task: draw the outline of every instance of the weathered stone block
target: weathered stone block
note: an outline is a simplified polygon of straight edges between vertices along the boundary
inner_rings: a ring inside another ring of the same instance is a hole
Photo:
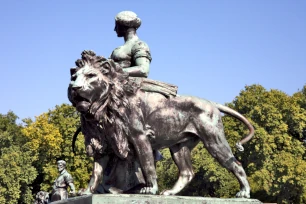
[[[66,200],[54,202],[51,204],[263,204],[258,200],[254,199],[232,198],[212,198],[200,197],[178,196],[167,196],[151,195],[129,194],[113,195],[115,194],[95,194],[93,195],[83,196],[72,198]]]

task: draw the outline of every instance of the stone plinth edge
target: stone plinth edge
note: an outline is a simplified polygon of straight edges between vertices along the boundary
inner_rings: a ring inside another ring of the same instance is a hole
[[[89,195],[76,197],[61,201],[52,202],[52,204],[263,204],[258,200],[254,199],[232,198],[213,198],[201,197],[179,196],[170,196],[152,195],[130,194],[122,194],[118,195],[110,194],[95,194],[93,195]]]

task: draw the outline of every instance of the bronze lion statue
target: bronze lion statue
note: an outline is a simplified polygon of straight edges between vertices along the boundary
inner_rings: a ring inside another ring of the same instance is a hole
[[[237,148],[244,149],[241,145],[251,139],[254,134],[254,128],[246,118],[234,110],[217,103],[191,96],[179,96],[171,97],[155,92],[148,92],[141,89],[142,79],[136,79],[128,76],[116,62],[97,55],[92,51],[82,51],[82,58],[76,61],[77,67],[71,69],[71,80],[68,90],[68,97],[72,104],[81,114],[81,130],[84,135],[87,154],[94,157],[94,164],[92,176],[87,188],[84,193],[104,192],[119,193],[134,192],[148,194],[156,194],[158,190],[157,179],[155,168],[154,154],[155,150],[169,148],[173,159],[179,170],[179,177],[172,189],[160,193],[164,195],[174,195],[180,192],[193,179],[194,174],[191,162],[191,150],[201,141],[213,157],[224,167],[235,175],[240,184],[240,190],[235,196],[250,198],[250,187],[243,167],[235,158],[225,137],[221,113],[225,113],[236,118],[245,124],[250,132],[244,139],[237,143]],[[104,186],[104,190],[99,190],[100,183]]]

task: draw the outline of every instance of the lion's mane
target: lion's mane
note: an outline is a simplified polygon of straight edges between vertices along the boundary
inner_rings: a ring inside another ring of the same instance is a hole
[[[76,61],[77,70],[82,68],[86,65],[99,70],[101,73],[109,79],[109,82],[102,82],[105,83],[109,83],[110,86],[110,90],[106,98],[102,96],[96,101],[91,105],[88,115],[92,115],[99,124],[100,128],[102,128],[102,137],[100,141],[104,141],[106,139],[107,144],[111,146],[116,155],[122,158],[126,158],[128,154],[129,150],[127,137],[130,133],[129,128],[129,119],[128,115],[130,111],[128,96],[134,93],[135,89],[129,82],[128,74],[124,72],[120,66],[111,59],[107,59],[101,56],[97,56],[93,51],[86,51],[86,50],[82,52],[82,58]]]

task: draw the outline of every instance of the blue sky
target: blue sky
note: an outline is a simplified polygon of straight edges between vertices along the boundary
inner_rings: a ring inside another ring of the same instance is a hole
[[[48,1],[34,0],[26,1],[14,0],[6,1],[2,0],[0,8],[0,47],[1,61],[0,88],[1,98],[0,113],[5,114],[11,109],[21,118],[37,116],[63,103],[69,103],[67,96],[67,88],[70,80],[69,71],[79,57],[81,52],[86,49],[94,50],[97,54],[109,57],[113,49],[123,44],[123,38],[117,38],[114,30],[114,16],[119,12],[125,10],[133,10],[142,20],[142,25],[138,31],[139,37],[149,45],[152,53],[152,60],[149,78],[178,85],[180,95],[193,95],[221,103],[231,102],[246,85],[261,84],[267,89],[279,89],[290,95],[302,88],[306,83],[306,1],[278,0],[235,1],[221,0],[217,1],[195,0],[184,1],[174,0],[135,1],[67,0],[63,1],[57,0]]]

